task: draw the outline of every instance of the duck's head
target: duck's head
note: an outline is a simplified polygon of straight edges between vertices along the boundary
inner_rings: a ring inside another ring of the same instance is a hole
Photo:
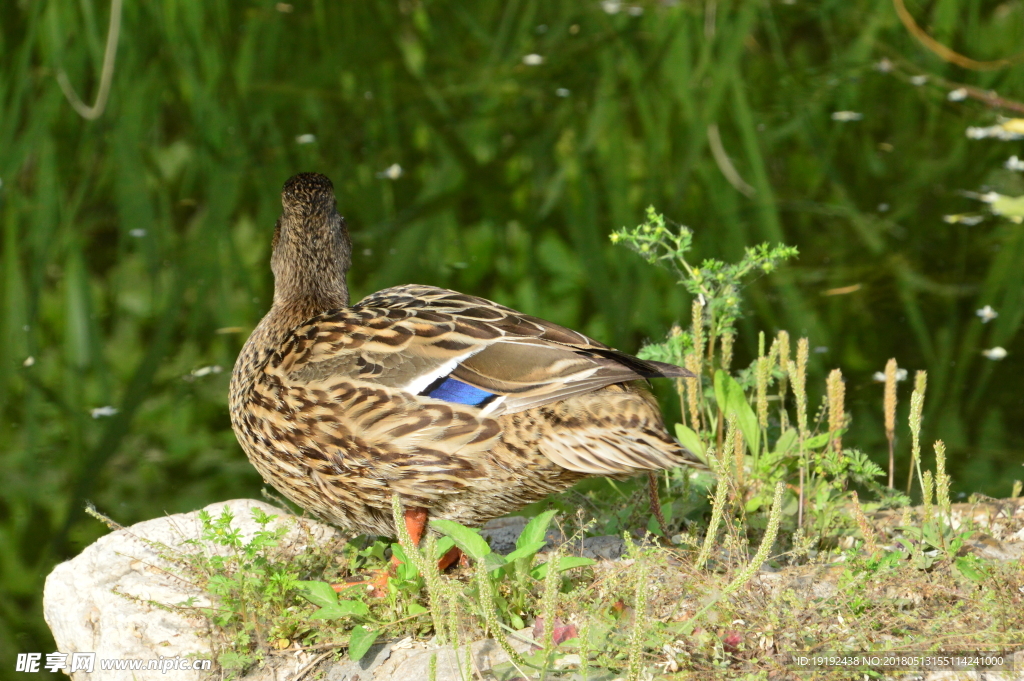
[[[271,264],[275,279],[274,304],[302,300],[315,301],[320,305],[335,307],[349,304],[346,277],[351,261],[351,243],[344,219],[337,211],[333,185],[327,177],[316,173],[302,173],[287,179],[282,192],[283,212],[277,223],[274,235]]]

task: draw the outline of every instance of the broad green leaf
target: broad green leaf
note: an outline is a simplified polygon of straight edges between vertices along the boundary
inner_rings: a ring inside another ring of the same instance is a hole
[[[780,436],[776,443],[775,454],[780,456],[786,454],[796,443],[798,434],[795,428],[790,428],[783,432]]]
[[[350,600],[342,600],[335,604],[323,607],[312,615],[310,619],[321,620],[329,620],[338,619],[344,617],[356,617],[361,618],[369,616],[369,610],[367,606],[360,601]]]
[[[533,556],[547,545],[545,541],[539,541],[530,544],[521,546],[505,556],[506,562],[510,563],[518,559]],[[520,542],[516,541],[518,545]]]
[[[457,546],[468,556],[475,561],[482,561],[491,551],[489,545],[478,532],[455,522],[443,519],[435,519],[430,521],[432,527],[443,534],[452,538]]]
[[[505,557],[496,553],[490,552],[485,555],[483,559],[484,567],[490,572],[504,567],[507,563]]]
[[[436,562],[446,555],[451,548],[455,546],[455,541],[450,537],[444,536],[437,540],[434,559]]]
[[[682,423],[677,423],[675,427],[676,437],[684,447],[706,463],[705,450],[703,443],[697,433]]]
[[[804,449],[813,449],[822,447],[828,444],[830,440],[830,435],[827,431],[819,434],[804,441]],[[846,432],[846,428],[839,430],[837,434],[841,435]]]
[[[305,598],[314,604],[321,607],[328,607],[338,604],[338,595],[330,585],[324,582],[316,581],[299,581],[296,582],[300,589],[300,594]]]
[[[400,579],[405,580],[413,580],[418,576],[419,572],[415,565],[401,545],[397,543],[391,545],[393,554],[400,562],[397,572]]]
[[[427,613],[430,611],[425,607],[417,603],[410,602],[407,606],[407,615],[412,616]]]
[[[361,625],[355,627],[351,633],[349,643],[349,656],[352,660],[357,661],[363,657],[376,640],[380,633],[379,631],[366,629]]]
[[[761,433],[756,414],[748,402],[740,385],[730,376],[717,369],[714,380],[716,396],[722,394],[725,403],[719,402],[723,412],[728,419],[729,414],[734,414],[739,428],[743,435],[746,445],[753,456],[758,456]]]
[[[404,563],[409,562],[409,559],[404,549],[401,544],[396,542],[391,545],[392,552],[395,557],[400,561]]]
[[[517,549],[540,542],[544,545],[547,529],[551,521],[556,514],[556,510],[549,510],[531,519],[526,525],[516,542]]]
[[[956,558],[954,564],[958,572],[966,578],[976,583],[983,581],[989,576],[982,563],[976,556],[969,555]]]
[[[558,572],[563,572],[573,568],[593,565],[596,561],[589,558],[574,556],[562,556],[558,564]],[[539,580],[544,579],[548,571],[549,563],[543,563],[530,571],[531,576]]]
[[[725,385],[724,381],[719,379],[719,374],[723,374],[722,370],[717,370],[715,373],[713,382],[714,392],[716,403],[720,410],[725,413],[726,402]]]

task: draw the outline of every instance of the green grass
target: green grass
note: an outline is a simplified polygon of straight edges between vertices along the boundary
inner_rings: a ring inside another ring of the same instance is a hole
[[[258,491],[260,480],[235,444],[226,413],[227,377],[236,352],[270,301],[269,242],[283,179],[303,169],[331,175],[357,244],[352,286],[355,295],[414,281],[457,288],[566,324],[629,351],[687,318],[688,298],[669,276],[608,243],[608,232],[638,222],[647,204],[694,228],[696,255],[736,261],[753,242],[780,241],[800,247],[799,262],[747,288],[751,310],[738,324],[737,367],[757,356],[757,330],[790,329],[829,351],[811,355],[811,386],[823,385],[823,370],[839,365],[847,378],[848,442],[879,457],[885,448],[877,388],[869,378],[890,357],[930,375],[923,441],[946,440],[956,490],[1005,495],[1020,470],[1024,403],[1018,397],[1019,358],[1012,343],[1024,318],[1024,230],[996,217],[974,227],[943,223],[941,215],[977,209],[959,190],[1023,193],[1021,177],[1000,167],[1019,144],[967,140],[965,127],[993,123],[996,113],[977,101],[948,102],[945,86],[908,84],[909,75],[924,73],[1024,100],[1020,67],[974,74],[942,63],[905,33],[887,0],[784,4],[747,2],[644,4],[642,17],[572,2],[299,2],[286,14],[265,3],[125,5],[109,104],[98,121],[85,122],[67,104],[54,78],[61,68],[86,103],[95,98],[106,33],[108,3],[15,3],[0,26],[0,301],[0,545],[0,660],[53,647],[39,613],[42,578],[55,563],[76,553],[101,532],[82,512],[87,499],[125,524]],[[939,40],[980,60],[1014,54],[1023,38],[1018,5],[946,0],[910,9]],[[713,122],[737,172],[756,192],[750,199],[732,187],[709,151],[707,128]],[[979,351],[1000,344],[1012,352],[1000,365],[984,359]],[[864,120],[842,124],[829,117],[837,109],[863,112]],[[989,303],[1000,317],[983,327],[972,312]],[[825,290],[856,284],[863,288],[849,295],[823,296]],[[395,181],[377,175],[395,162],[404,170]],[[884,56],[898,65],[891,74],[872,68]],[[91,410],[110,405],[117,414],[92,419]],[[530,52],[545,57],[538,67],[522,63]],[[909,390],[901,389],[900,414],[904,423]],[[212,365],[221,373],[192,374]]]

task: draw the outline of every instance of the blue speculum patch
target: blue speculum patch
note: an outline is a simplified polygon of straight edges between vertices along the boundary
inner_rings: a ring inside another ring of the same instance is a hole
[[[437,399],[467,405],[481,407],[497,396],[453,378],[445,378],[439,382],[427,388],[422,394]]]

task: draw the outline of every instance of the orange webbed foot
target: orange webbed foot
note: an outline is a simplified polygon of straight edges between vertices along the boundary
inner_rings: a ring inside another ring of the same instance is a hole
[[[335,584],[331,587],[338,593],[350,588],[360,586],[368,587],[371,597],[384,597],[387,593],[387,585],[390,578],[395,574],[397,567],[401,562],[397,557],[393,555],[388,569],[374,570],[370,579]],[[418,546],[424,533],[428,517],[427,509],[418,507],[405,510],[404,517],[407,531],[413,544]],[[438,568],[442,572],[457,561],[461,567],[468,567],[469,563],[466,555],[457,547],[452,547],[438,562]]]

